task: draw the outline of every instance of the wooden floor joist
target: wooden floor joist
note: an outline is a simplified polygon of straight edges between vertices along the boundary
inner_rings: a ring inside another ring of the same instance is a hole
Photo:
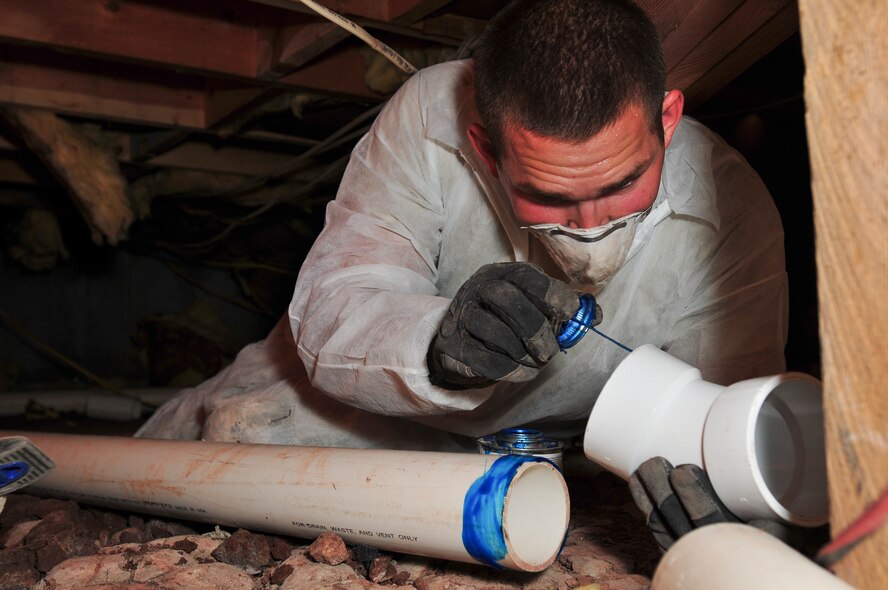
[[[801,30],[806,69],[805,94],[815,216],[816,250],[832,534],[837,535],[888,488],[888,347],[884,341],[888,325],[888,153],[888,4],[883,0],[804,0],[800,1]],[[883,590],[888,582],[888,527],[884,526],[849,552],[834,568],[839,576],[860,590]]]

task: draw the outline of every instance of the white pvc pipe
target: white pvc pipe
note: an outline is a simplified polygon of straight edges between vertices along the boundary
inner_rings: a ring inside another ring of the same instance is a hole
[[[34,402],[60,412],[71,412],[93,418],[124,421],[142,419],[143,403],[159,405],[174,395],[177,390],[162,388],[157,389],[143,389],[125,390],[132,398],[100,391],[82,390],[11,392],[0,392],[0,416],[12,416],[25,415],[29,403]]]
[[[563,543],[569,522],[569,495],[564,479],[552,463],[534,457],[516,456],[494,457],[472,453],[443,453],[280,446],[32,433],[0,433],[26,436],[56,463],[55,470],[28,489],[36,492],[114,508],[247,528],[311,539],[326,531],[336,532],[347,542],[365,544],[386,550],[528,571],[541,571],[554,561]]]
[[[852,590],[851,586],[772,536],[751,526],[734,523],[721,523],[702,527],[682,536],[663,556],[654,574],[651,590]]]
[[[584,452],[588,458],[625,479],[646,459],[662,455],[674,465],[692,463],[705,468],[719,497],[734,514],[744,520],[768,518],[803,526],[820,526],[828,521],[828,508],[821,382],[798,372],[748,380],[725,387],[702,380],[699,370],[652,346],[645,345],[636,349],[619,365],[605,385],[592,410],[584,436]]]

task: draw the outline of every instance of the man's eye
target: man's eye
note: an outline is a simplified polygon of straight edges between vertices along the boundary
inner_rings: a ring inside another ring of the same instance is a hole
[[[617,190],[624,190],[628,188],[634,184],[637,179],[633,178],[625,181],[618,186]]]

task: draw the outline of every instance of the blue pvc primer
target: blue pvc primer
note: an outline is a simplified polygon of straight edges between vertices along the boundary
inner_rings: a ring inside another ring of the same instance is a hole
[[[503,515],[506,492],[520,465],[529,462],[552,462],[544,458],[521,455],[504,455],[496,460],[486,472],[474,482],[467,492],[464,502],[462,539],[467,552],[478,561],[495,568],[504,569],[498,562],[506,557],[508,552],[503,532]]]
[[[26,475],[30,471],[30,467],[27,463],[18,461],[0,465],[0,489],[17,481]]]

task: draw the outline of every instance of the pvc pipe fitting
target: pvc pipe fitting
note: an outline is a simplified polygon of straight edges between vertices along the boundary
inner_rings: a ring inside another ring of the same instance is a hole
[[[16,416],[25,414],[30,403],[34,402],[60,412],[72,412],[92,418],[124,421],[142,419],[144,404],[159,405],[172,397],[178,390],[165,388],[124,390],[133,397],[126,397],[101,391],[91,390],[38,391],[22,392],[0,392],[0,416]]]
[[[651,590],[811,590],[852,590],[851,586],[772,536],[751,526],[735,523],[720,523],[698,528],[683,536],[665,553],[654,574]]]
[[[584,436],[585,456],[626,480],[646,459],[660,455],[675,465],[693,463],[705,469],[719,498],[740,519],[768,518],[802,526],[818,526],[828,522],[828,508],[821,382],[798,372],[747,380],[725,387],[702,380],[699,370],[650,345],[643,345],[627,356],[608,380],[594,406]]]
[[[309,447],[33,433],[21,433],[34,441],[56,464],[55,470],[28,489],[35,492],[113,508],[252,529],[310,539],[328,530],[336,533],[348,542],[399,552],[526,571],[542,571],[556,559],[566,535],[569,522],[569,495],[563,476],[552,463],[538,457]]]

